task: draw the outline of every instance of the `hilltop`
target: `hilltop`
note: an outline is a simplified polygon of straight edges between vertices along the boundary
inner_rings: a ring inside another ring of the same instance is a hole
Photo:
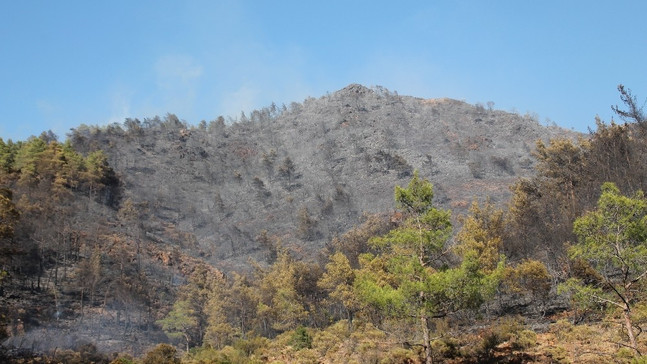
[[[531,117],[472,105],[452,99],[425,99],[399,95],[379,87],[373,88],[352,84],[334,93],[281,107],[273,106],[227,121],[223,118],[191,127],[173,115],[145,120],[128,119],[123,126],[114,125],[103,128],[77,128],[69,136],[75,148],[85,153],[97,149],[103,150],[122,182],[122,199],[130,199],[144,210],[141,226],[143,235],[153,240],[168,241],[224,270],[244,269],[250,258],[262,261],[268,250],[256,239],[263,231],[304,257],[311,258],[331,239],[359,223],[363,213],[381,213],[393,210],[392,193],[394,186],[405,184],[415,170],[434,183],[437,203],[457,214],[464,213],[473,200],[489,197],[495,202],[504,203],[510,195],[508,187],[515,179],[533,174],[533,151],[536,140],[576,134],[558,127],[545,127]]]

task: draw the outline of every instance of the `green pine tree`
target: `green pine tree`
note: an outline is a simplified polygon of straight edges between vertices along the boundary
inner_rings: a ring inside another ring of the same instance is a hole
[[[370,240],[373,247],[378,250],[378,255],[366,254],[360,258],[361,269],[356,272],[355,288],[364,302],[390,317],[406,319],[412,317],[417,319],[422,334],[426,363],[432,363],[432,355],[430,337],[430,320],[458,309],[477,307],[494,292],[502,265],[487,274],[483,271],[476,251],[472,249],[464,249],[462,264],[454,268],[444,268],[441,259],[448,252],[445,245],[451,234],[450,212],[433,207],[433,189],[431,183],[419,177],[417,170],[406,188],[396,186],[395,193],[396,204],[408,217],[402,225],[384,235]]]

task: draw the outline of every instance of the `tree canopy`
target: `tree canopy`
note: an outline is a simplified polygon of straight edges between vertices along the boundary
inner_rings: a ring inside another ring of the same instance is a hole
[[[430,329],[430,319],[443,316],[457,310],[477,307],[493,294],[498,281],[498,271],[489,266],[489,274],[484,270],[485,266],[479,262],[478,251],[472,246],[466,244],[461,251],[461,263],[455,267],[448,267],[447,261],[443,259],[448,252],[446,244],[452,232],[450,212],[433,207],[433,187],[429,181],[420,178],[417,170],[406,188],[400,187],[395,188],[396,205],[406,213],[408,217],[402,225],[381,236],[372,239],[371,244],[377,250],[377,254],[365,254],[360,261],[362,267],[357,274],[355,285],[360,296],[366,303],[375,307],[389,316],[405,319],[413,317],[419,321],[426,361],[431,364],[432,359]]]
[[[634,325],[632,321],[632,311],[636,303],[646,298],[643,294],[647,275],[647,200],[641,190],[630,196],[624,196],[613,183],[605,183],[602,187],[602,192],[595,210],[586,213],[575,221],[574,230],[579,240],[569,250],[569,255],[573,260],[581,259],[590,265],[601,278],[598,282],[585,282],[577,278],[571,279],[565,287],[572,289],[576,293],[575,298],[613,306],[621,310],[624,318],[624,327],[632,348],[638,351]]]

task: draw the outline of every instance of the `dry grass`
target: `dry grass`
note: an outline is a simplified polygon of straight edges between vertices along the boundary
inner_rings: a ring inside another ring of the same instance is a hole
[[[566,321],[561,320],[550,326],[550,331],[538,337],[539,344],[536,348],[538,352],[549,357],[560,350],[565,353],[563,362],[580,363],[625,362],[629,363],[634,356],[634,352],[626,346],[627,342],[618,323],[600,323],[573,325]],[[639,344],[644,352],[646,342],[642,339]]]

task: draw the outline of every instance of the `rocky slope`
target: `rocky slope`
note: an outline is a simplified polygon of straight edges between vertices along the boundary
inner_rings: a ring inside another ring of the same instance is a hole
[[[313,257],[330,239],[356,225],[363,214],[393,210],[393,187],[408,183],[414,169],[434,183],[437,202],[457,214],[464,212],[472,200],[487,196],[502,204],[509,196],[508,186],[514,179],[532,174],[532,152],[536,140],[571,133],[558,127],[544,127],[530,117],[476,106],[452,99],[424,99],[398,95],[379,87],[371,89],[353,84],[332,94],[279,108],[274,105],[227,123],[223,118],[191,128],[171,114],[162,119],[127,120],[122,127],[114,125],[102,129],[81,127],[69,135],[79,150],[104,149],[123,182],[123,199],[131,198],[139,208],[142,234],[150,240],[170,243],[225,270],[246,268],[249,257],[261,261],[267,256],[267,246],[259,236],[265,229],[273,244],[279,243],[306,257]]]

